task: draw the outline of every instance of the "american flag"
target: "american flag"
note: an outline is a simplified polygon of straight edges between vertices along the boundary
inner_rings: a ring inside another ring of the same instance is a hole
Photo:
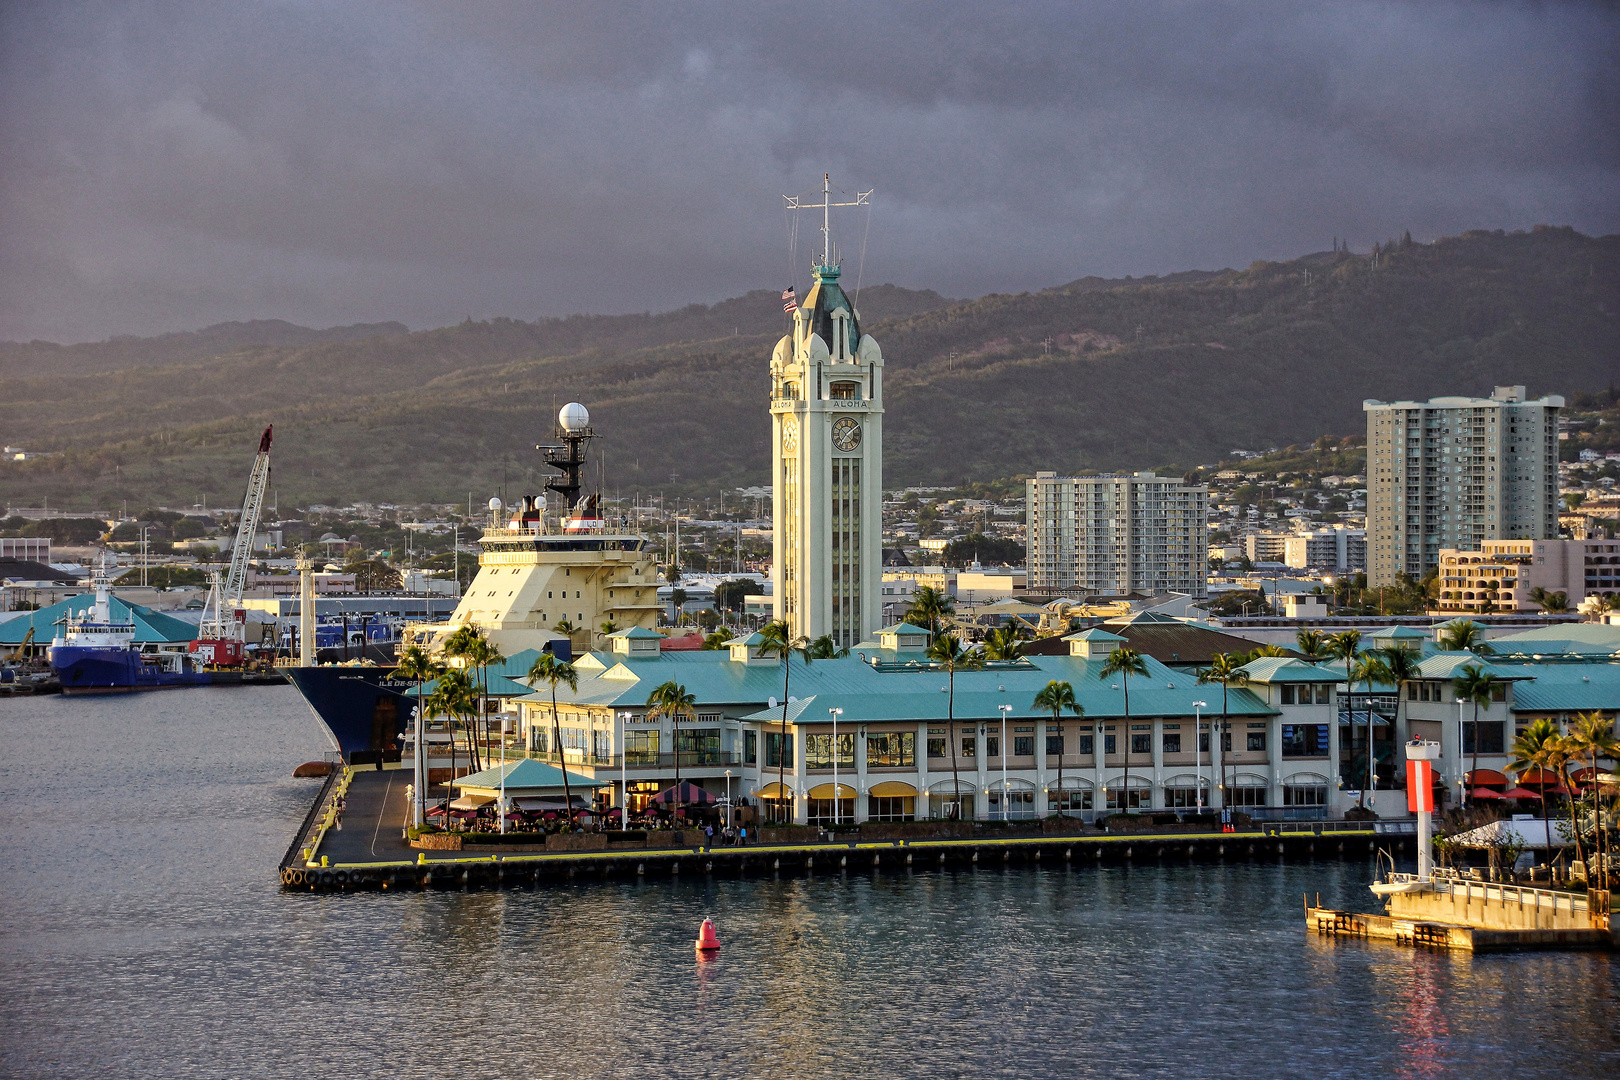
[[[784,312],[791,313],[797,309],[796,292],[794,287],[790,287],[782,292],[783,308]]]

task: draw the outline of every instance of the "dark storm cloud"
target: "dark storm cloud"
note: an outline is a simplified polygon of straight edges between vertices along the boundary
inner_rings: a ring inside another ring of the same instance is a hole
[[[0,14],[0,338],[82,339],[175,329],[235,318],[281,317],[313,325],[396,318],[418,327],[474,317],[658,309],[786,283],[789,265],[780,193],[809,190],[827,169],[846,190],[878,188],[876,210],[834,223],[851,269],[866,238],[864,277],[967,295],[1041,287],[1080,277],[1235,265],[1323,248],[1337,234],[1363,247],[1408,228],[1417,236],[1549,222],[1609,233],[1620,217],[1618,17],[1610,6],[1462,4],[758,5],[441,4],[13,5]],[[799,279],[819,222],[801,222]]]

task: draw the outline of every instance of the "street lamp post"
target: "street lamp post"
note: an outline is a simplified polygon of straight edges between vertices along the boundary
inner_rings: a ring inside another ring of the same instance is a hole
[[[840,808],[839,797],[840,793],[838,775],[838,757],[837,720],[844,710],[838,707],[828,708],[832,719],[832,751],[831,755],[832,763],[833,781],[834,825],[840,824]]]
[[[732,823],[731,777],[732,775],[731,769],[725,770],[726,782],[726,828],[730,830]]]
[[[1202,795],[1202,762],[1201,739],[1202,732],[1201,715],[1201,709],[1207,706],[1207,702],[1200,700],[1192,703],[1195,709],[1195,728],[1194,737],[1196,810],[1200,817],[1204,806]]]
[[[621,831],[628,831],[628,803],[626,722],[632,714],[621,710],[618,714],[620,725],[620,737],[619,744],[621,763]]]
[[[1007,716],[1012,707],[1006,704],[997,706],[1001,713],[1001,733],[1000,746],[1003,776],[1002,805],[1004,823],[1009,819],[1009,803],[1008,766],[1007,762],[1008,754],[1007,732],[1006,728]]]
[[[499,833],[504,835],[506,831],[507,805],[506,788],[506,738],[509,728],[509,718],[504,712],[501,717],[501,775],[500,798],[498,807],[499,821]]]
[[[1458,736],[1456,748],[1456,772],[1459,791],[1459,807],[1467,805],[1467,779],[1464,770],[1464,754],[1465,732],[1464,710],[1466,703],[1465,699],[1459,697],[1455,699],[1458,707]],[[1369,744],[1371,736],[1370,722],[1371,715],[1369,707]],[[1476,730],[1476,740],[1478,735]]]

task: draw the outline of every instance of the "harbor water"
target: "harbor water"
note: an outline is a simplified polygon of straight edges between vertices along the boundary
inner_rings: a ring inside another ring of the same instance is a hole
[[[7,1076],[678,1076],[1587,1077],[1620,1076],[1620,962],[1609,954],[1446,955],[1306,933],[1301,897],[1372,911],[1371,864],[1085,867],[747,878],[702,877],[505,891],[283,894],[274,869],[316,790],[291,770],[329,748],[315,719],[291,687],[186,690],[96,699],[0,699],[5,846],[0,854],[0,1069]],[[716,961],[698,962],[691,944],[705,915],[714,919],[723,946]]]

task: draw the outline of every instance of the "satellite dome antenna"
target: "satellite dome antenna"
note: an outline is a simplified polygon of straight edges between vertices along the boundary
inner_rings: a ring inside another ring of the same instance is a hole
[[[557,425],[552,434],[557,443],[536,445],[536,449],[544,452],[547,466],[559,471],[562,475],[548,479],[545,486],[548,491],[557,491],[562,498],[564,517],[580,502],[581,482],[581,471],[585,463],[586,444],[596,435],[589,425],[589,412],[583,404],[569,401],[558,413]]]

